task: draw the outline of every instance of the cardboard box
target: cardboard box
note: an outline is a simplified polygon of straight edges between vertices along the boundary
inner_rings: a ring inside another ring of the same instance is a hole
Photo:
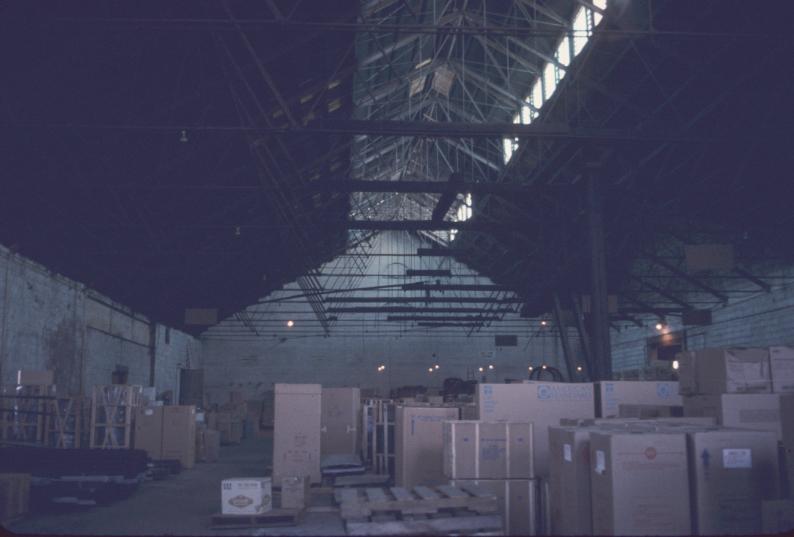
[[[249,515],[265,513],[272,509],[272,487],[271,478],[265,477],[256,477],[254,478],[232,478],[223,480],[221,493],[222,505],[222,514],[237,515]]]
[[[679,389],[678,382],[664,381],[610,381],[596,383],[594,387],[595,393],[596,417],[619,417],[619,404],[675,405],[682,405],[681,397],[678,393]]]
[[[450,421],[443,423],[444,473],[449,479],[529,479],[534,478],[532,446],[532,423],[508,422]]]
[[[630,417],[634,417],[642,419],[649,419],[663,417],[683,417],[683,406],[672,406],[644,404],[619,404],[619,417],[623,418]]]
[[[660,432],[599,431],[590,433],[591,491],[594,535],[690,535],[692,531],[688,471],[687,447],[685,434]]]
[[[782,441],[781,400],[781,394],[725,394],[723,395],[701,395],[685,397],[684,402],[684,411],[686,416],[696,417],[703,416],[716,418],[719,425],[739,428],[774,431],[778,434],[778,438]]]
[[[464,404],[460,406],[460,410],[461,420],[478,420],[478,409],[476,404]]]
[[[172,405],[160,407],[163,413],[162,454],[163,459],[170,460],[179,460],[183,468],[193,468],[195,461],[196,433],[195,405]]]
[[[763,534],[781,534],[794,532],[794,499],[784,499],[780,500],[767,500],[762,503],[762,530]]]
[[[572,383],[526,382],[521,384],[481,384],[477,386],[476,400],[478,408],[478,419],[485,421],[509,421],[533,423],[533,438],[534,472],[536,476],[548,476],[548,427],[559,425],[561,418],[578,419],[594,418],[594,399],[592,383]]]
[[[354,455],[359,453],[360,447],[358,426],[361,420],[361,397],[359,388],[328,388],[322,387],[322,420],[321,452],[322,456],[339,454]]]
[[[455,487],[464,488],[470,485],[474,485],[483,490],[496,495],[500,512],[503,518],[504,535],[538,535],[538,482],[534,479],[469,480],[465,479],[457,479],[450,482]]]
[[[317,384],[275,384],[275,415],[273,469],[273,479],[279,484],[284,477],[301,476],[309,476],[311,483],[321,483],[320,461],[321,429],[321,386]]]
[[[769,349],[729,348],[714,348],[687,352],[679,355],[679,388],[682,395],[702,394],[707,395],[716,395],[726,393],[770,393],[772,389],[769,361]]]
[[[549,431],[550,469],[549,486],[551,535],[587,535],[592,534],[590,487],[590,445],[589,438],[592,428],[576,427],[551,427]]]
[[[283,477],[281,483],[281,508],[302,509],[306,507],[310,492],[310,485],[308,475],[301,477]]]
[[[789,393],[794,392],[794,348],[782,346],[769,347],[770,370],[770,374],[772,382],[772,391],[775,393]]]
[[[18,370],[16,383],[19,385],[50,385],[54,384],[54,372],[51,370],[38,371],[30,370]]]
[[[29,512],[31,475],[28,474],[12,473],[2,473],[0,476],[0,523],[4,523],[10,521],[26,514]]]
[[[762,517],[761,506],[762,498],[773,499],[779,494],[779,487],[777,437],[774,432],[731,429],[692,432],[687,435],[688,448],[691,471],[691,486],[693,530],[696,535],[758,534],[762,528]]]
[[[141,449],[146,451],[150,459],[155,460],[159,460],[163,459],[163,415],[165,407],[142,407],[136,409],[134,425],[134,445],[135,449]]]
[[[448,482],[443,472],[443,421],[458,420],[460,410],[456,407],[397,406],[395,422],[395,482],[397,487],[408,487],[424,485],[439,485]]]
[[[782,459],[784,470],[787,480],[789,495],[794,498],[794,394],[781,395],[780,402],[780,419],[782,431],[781,437],[784,455]]]

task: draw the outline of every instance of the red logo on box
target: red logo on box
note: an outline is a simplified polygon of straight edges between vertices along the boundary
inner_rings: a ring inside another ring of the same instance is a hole
[[[656,458],[657,453],[655,449],[656,448],[650,447],[645,450],[645,456],[650,460],[652,460]]]

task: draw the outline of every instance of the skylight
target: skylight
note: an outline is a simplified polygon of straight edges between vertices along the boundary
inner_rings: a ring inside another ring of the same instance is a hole
[[[525,100],[531,107],[525,105],[521,107],[520,112],[514,116],[513,123],[529,124],[538,117],[539,111],[545,102],[549,100],[566,73],[566,69],[570,64],[573,58],[583,50],[592,35],[594,27],[602,21],[603,15],[597,11],[584,7],[580,7],[573,18],[572,27],[572,33],[563,37],[555,50],[554,57],[557,63],[551,62],[546,63]],[[504,138],[503,143],[504,161],[506,165],[518,148],[518,138]],[[603,11],[607,8],[607,0],[592,0],[593,6]]]

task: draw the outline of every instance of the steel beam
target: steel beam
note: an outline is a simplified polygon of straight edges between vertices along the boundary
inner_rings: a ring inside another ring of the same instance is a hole
[[[647,256],[651,261],[702,290],[712,295],[725,304],[728,300],[728,296],[723,293],[704,283],[698,279],[693,277],[675,266],[653,254],[648,254]]]
[[[376,304],[381,303],[404,304],[418,303],[437,304],[521,304],[525,301],[518,298],[505,298],[499,299],[487,296],[475,297],[469,296],[465,297],[445,296],[423,296],[407,297],[383,296],[363,297],[359,296],[357,297],[325,297],[324,302],[337,304],[344,303],[353,303]]]
[[[590,248],[591,295],[592,299],[591,320],[592,349],[594,358],[593,363],[595,367],[594,380],[610,380],[612,372],[610,340],[606,267],[605,238],[603,222],[603,204],[597,183],[597,177],[594,170],[590,169],[587,173],[587,209],[589,224],[588,228]]]
[[[389,322],[415,322],[419,321],[432,322],[474,322],[478,323],[496,321],[500,320],[500,316],[486,316],[482,315],[476,316],[432,316],[410,315],[389,315],[386,320]]]

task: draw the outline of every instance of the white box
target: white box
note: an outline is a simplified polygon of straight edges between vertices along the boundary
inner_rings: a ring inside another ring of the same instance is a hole
[[[619,404],[638,404],[675,406],[682,405],[682,399],[679,393],[679,384],[675,381],[604,381],[595,384],[596,416],[604,418],[615,417],[619,415]]]
[[[255,477],[253,478],[231,478],[223,480],[221,489],[222,503],[222,514],[241,515],[251,515],[264,513],[272,510],[272,490],[271,477]]]
[[[772,392],[779,393],[794,392],[794,347],[775,346],[769,348],[770,362],[770,372],[772,380]]]

